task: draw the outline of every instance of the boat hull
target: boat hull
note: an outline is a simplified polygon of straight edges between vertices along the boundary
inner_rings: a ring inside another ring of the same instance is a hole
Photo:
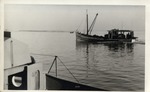
[[[93,42],[104,43],[115,42],[119,42],[123,43],[124,42],[132,42],[133,39],[106,39],[102,37],[97,36],[87,35],[82,33],[76,32],[76,41],[83,42]]]
[[[48,74],[46,74],[46,89],[49,90],[93,90],[106,91],[106,90],[101,89],[89,86],[77,83],[69,81],[55,77],[52,76]]]

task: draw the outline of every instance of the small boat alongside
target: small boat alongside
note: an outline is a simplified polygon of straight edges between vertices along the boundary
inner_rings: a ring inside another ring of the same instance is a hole
[[[74,31],[70,31],[71,34],[75,32]]]

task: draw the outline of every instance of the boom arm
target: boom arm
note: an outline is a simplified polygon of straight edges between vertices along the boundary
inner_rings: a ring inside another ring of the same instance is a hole
[[[89,29],[88,32],[89,33],[91,34],[92,31],[96,21],[96,19],[98,15],[98,13],[97,13]]]

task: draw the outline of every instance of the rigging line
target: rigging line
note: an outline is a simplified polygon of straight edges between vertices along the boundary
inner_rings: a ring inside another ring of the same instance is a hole
[[[36,55],[43,56],[48,56],[46,57],[50,56],[52,57],[59,56],[57,55],[44,54],[33,53],[29,53],[32,55]],[[58,57],[68,58],[70,57],[64,56],[59,55],[60,56]]]
[[[76,31],[78,31],[78,30],[83,22],[84,18],[83,18],[79,26]]]
[[[76,79],[76,78],[66,66],[59,57],[57,57],[59,60],[65,67],[74,78],[78,83],[80,82]]]
[[[50,56],[55,57],[57,55],[53,55],[43,54],[31,53],[33,55],[37,55],[46,56]]]
[[[57,57],[59,60],[65,67],[73,77],[79,84],[79,82],[76,78],[66,66],[59,57],[55,55],[56,56],[52,55],[40,54],[30,53],[34,55],[49,56],[52,56],[56,58],[54,59],[52,64],[48,72],[49,73],[54,63],[55,62],[56,62]]]
[[[55,56],[55,57],[49,70],[48,73],[49,74],[51,69],[52,69],[53,64],[56,62],[57,56]]]

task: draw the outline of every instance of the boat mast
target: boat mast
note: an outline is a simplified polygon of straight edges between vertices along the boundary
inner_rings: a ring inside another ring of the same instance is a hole
[[[88,11],[86,9],[86,16],[87,28],[87,36],[88,34]]]
[[[98,13],[97,13],[90,27],[88,31],[88,32],[90,35],[92,31],[96,21],[96,19],[98,15]]]

